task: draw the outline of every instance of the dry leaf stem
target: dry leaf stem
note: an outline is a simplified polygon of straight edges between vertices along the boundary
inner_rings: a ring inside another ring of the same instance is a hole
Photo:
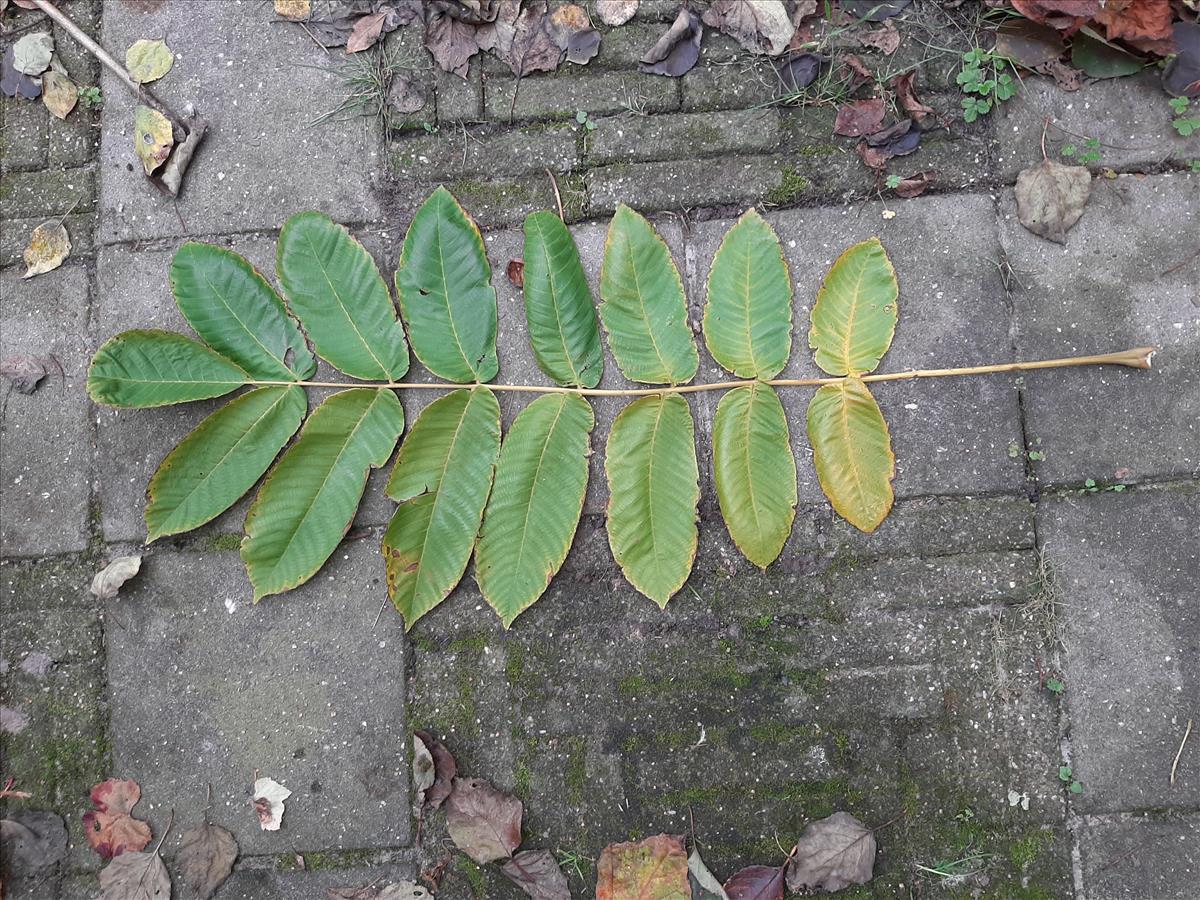
[[[1186,727],[1185,732],[1173,761],[1170,772],[1169,783],[1175,785],[1178,766],[1185,746],[1191,733],[1193,726],[1193,720],[1189,719]]]

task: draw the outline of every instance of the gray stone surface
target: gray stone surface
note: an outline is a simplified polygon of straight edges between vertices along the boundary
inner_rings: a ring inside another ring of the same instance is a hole
[[[75,168],[59,168],[28,172],[12,172],[0,176],[0,214],[5,220],[43,216],[64,216],[71,212],[87,212],[95,207],[95,169],[90,166]]]
[[[564,124],[499,131],[495,129],[448,129],[446,134],[423,134],[395,140],[389,148],[392,167],[397,177],[423,179],[474,175],[480,173],[495,175],[521,175],[533,172],[540,173],[547,167],[559,174],[570,171],[577,166],[578,124]]]
[[[1001,238],[1008,263],[1014,270],[1011,286],[1017,349],[1026,360],[1108,352],[1145,345],[1159,348],[1150,371],[1112,367],[1033,372],[1024,375],[1024,401],[1029,441],[1046,455],[1034,467],[1041,484],[1078,484],[1089,478],[1102,482],[1200,475],[1200,262],[1181,263],[1192,250],[1200,191],[1200,175],[1174,175],[1142,178],[1130,176],[1096,183],[1084,214],[1062,247],[1031,234],[1018,223],[1011,191],[1001,200]]]
[[[567,69],[548,75],[540,73],[521,79],[519,88],[506,67],[489,79],[484,94],[484,111],[489,119],[508,122],[512,119],[549,118],[573,118],[576,111],[581,110],[593,115],[631,111],[636,114],[655,113],[679,109],[679,85],[672,79],[626,71],[616,72],[575,73]],[[513,97],[514,89],[517,97],[514,105]]]
[[[1021,92],[997,111],[996,133],[998,174],[1004,181],[1011,182],[1019,171],[1040,162],[1043,127],[1048,117],[1052,122],[1046,129],[1046,151],[1056,160],[1069,164],[1070,159],[1061,155],[1062,146],[1073,145],[1078,149],[1075,159],[1087,151],[1083,144],[1088,139],[1099,141],[1100,160],[1091,164],[1094,171],[1106,166],[1120,171],[1153,170],[1167,163],[1179,163],[1200,157],[1200,130],[1185,139],[1172,126],[1173,115],[1155,69],[1138,76],[1097,81],[1074,93],[1060,91],[1049,78],[1032,77],[1024,79]]]
[[[1043,500],[1038,510],[1039,532],[1057,576],[1066,627],[1065,696],[1074,771],[1085,791],[1073,800],[1076,807],[1088,813],[1171,808],[1193,809],[1200,804],[1200,769],[1193,756],[1181,764],[1174,786],[1167,781],[1172,762],[1200,692],[1200,620],[1195,601],[1200,589],[1200,493],[1194,485],[1135,489],[1124,493],[1070,494]]]
[[[125,47],[147,34],[179,35],[175,47],[178,56],[170,73],[153,86],[163,100],[180,108],[189,103],[212,125],[187,174],[187,180],[177,203],[164,198],[146,180],[132,149],[134,100],[113,75],[106,73],[102,83],[105,98],[100,163],[101,242],[125,241],[180,235],[277,228],[290,213],[317,208],[344,222],[363,223],[382,217],[376,190],[382,169],[379,136],[368,117],[324,126],[307,125],[315,116],[338,105],[348,92],[331,68],[331,59],[301,29],[274,24],[271,6],[248,2],[223,4],[221,15],[199,16],[190,0],[172,0],[154,7],[112,3],[104,8],[103,37],[108,46]]]
[[[200,810],[210,782],[213,790],[213,821],[235,831],[244,854],[398,846],[410,840],[407,745],[403,689],[406,653],[400,616],[379,606],[386,601],[382,562],[372,541],[343,544],[320,577],[284,597],[270,597],[252,606],[250,588],[236,553],[156,553],[145,560],[141,574],[121,596],[123,627],[106,629],[114,765],[119,772],[137,773],[142,786],[142,812],[160,834],[170,810]],[[279,832],[260,831],[251,806],[250,789],[256,774],[275,779],[293,791]]]
[[[93,436],[85,385],[90,349],[87,327],[90,294],[87,267],[80,261],[68,261],[62,268],[23,281],[16,266],[5,269],[0,276],[4,301],[0,322],[0,358],[19,356],[53,357],[44,364],[49,371],[33,395],[18,394],[6,380],[0,390],[0,437],[3,441],[3,477],[0,486],[0,540],[4,556],[44,556],[84,550],[90,537],[89,511],[92,472]]]
[[[726,156],[717,160],[698,158],[664,162],[622,163],[594,168],[586,173],[589,211],[595,215],[609,215],[622,203],[633,203],[642,211],[690,209],[754,201],[757,197],[773,197],[784,183],[785,164],[775,156]],[[790,202],[794,197],[786,195],[783,202]]]
[[[655,117],[616,116],[595,119],[596,128],[586,134],[586,155],[589,161],[604,162],[686,159],[728,153],[772,152],[780,140],[779,111],[772,109],[715,113],[663,115]]]
[[[1200,875],[1200,816],[1192,815],[1163,815],[1092,817],[1085,818],[1081,833],[1083,881],[1081,895],[1091,900],[1188,900],[1194,897],[1197,880]]]

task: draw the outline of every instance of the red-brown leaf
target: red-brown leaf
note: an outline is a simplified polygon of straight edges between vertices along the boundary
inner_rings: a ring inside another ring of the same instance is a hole
[[[681,836],[660,834],[635,842],[609,844],[602,852],[597,867],[598,877],[595,900],[686,900],[692,896],[688,877],[688,861]]]
[[[1110,40],[1121,39],[1144,51],[1165,55],[1175,52],[1172,30],[1174,15],[1169,0],[1107,0],[1106,4],[1095,13],[1094,19],[1105,27],[1107,36]]]
[[[838,110],[833,131],[839,135],[855,137],[873,133],[879,130],[885,113],[884,102],[880,97],[856,101]]]
[[[89,844],[102,859],[109,859],[127,851],[142,851],[151,840],[151,830],[145,822],[132,818],[131,810],[140,801],[140,787],[135,780],[109,779],[94,786],[90,794],[94,809],[83,814],[83,823]]]
[[[729,878],[723,886],[730,900],[783,900],[786,866],[775,867],[757,865],[744,868]]]
[[[355,24],[347,40],[346,47],[347,53],[359,52],[373,47],[381,35],[387,12],[377,12],[362,17]]]
[[[1101,7],[1100,0],[1012,0],[1012,5],[1019,13],[1032,21],[1052,27],[1067,34],[1073,33],[1098,13]]]
[[[916,75],[916,70],[897,76],[891,80],[890,84],[896,92],[899,101],[902,107],[914,121],[920,122],[927,116],[934,112],[933,108],[924,104],[916,97],[914,84]]]
[[[426,731],[421,730],[414,732],[425,745],[433,759],[435,768],[434,784],[425,792],[425,805],[429,810],[437,809],[452,792],[457,770],[456,760],[443,744]]]
[[[508,262],[506,269],[506,274],[509,280],[516,288],[523,289],[523,278],[524,264],[523,260],[513,259]]]
[[[894,189],[897,196],[904,198],[912,198],[920,195],[937,179],[934,171],[923,171],[902,179]]]
[[[475,861],[482,864],[510,857],[521,841],[522,802],[499,791],[484,779],[455,779],[454,788],[447,802],[447,825],[450,836],[456,845]]]

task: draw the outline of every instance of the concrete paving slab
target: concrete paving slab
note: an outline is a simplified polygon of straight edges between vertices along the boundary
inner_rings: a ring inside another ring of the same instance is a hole
[[[169,810],[200,809],[210,783],[213,790],[213,821],[236,832],[244,854],[391,847],[409,840],[408,743],[404,710],[405,649],[401,618],[379,605],[386,600],[382,561],[371,542],[345,544],[320,576],[290,594],[251,605],[249,587],[236,554],[158,552],[147,558],[133,588],[122,593],[123,627],[106,632],[114,766],[141,780],[144,814],[160,834]],[[293,791],[279,833],[259,830],[248,793],[256,773],[273,778]]]
[[[90,346],[87,330],[90,296],[87,267],[80,261],[68,261],[62,268],[22,281],[20,268],[10,267],[0,273],[0,290],[5,300],[0,320],[0,357],[22,356],[53,357],[46,365],[49,373],[31,396],[18,393],[5,381],[0,409],[0,433],[4,446],[4,471],[0,493],[0,542],[4,556],[40,556],[76,552],[86,548],[90,535],[89,507],[91,492],[93,437],[85,389]]]
[[[1200,694],[1200,620],[1195,601],[1200,589],[1200,493],[1193,484],[1155,488],[1139,488],[1125,493],[1069,494],[1043,500],[1038,507],[1039,532],[1056,575],[1066,629],[1065,701],[1069,717],[1073,772],[1085,789],[1072,803],[1086,813],[1147,809],[1194,808],[1200,804],[1200,765],[1184,760],[1174,786],[1167,779],[1189,718],[1196,718],[1196,699]]]
[[[212,125],[190,168],[178,203],[163,197],[146,180],[133,151],[133,99],[113,75],[105,73],[102,84],[105,100],[100,158],[100,243],[139,240],[190,233],[198,234],[278,228],[290,213],[317,208],[344,222],[365,223],[382,218],[376,188],[385,168],[379,135],[370,117],[310,127],[311,119],[341,103],[347,93],[336,70],[336,58],[322,51],[301,28],[277,24],[271,6],[245,0],[223,3],[219,15],[198,15],[191,0],[172,0],[157,5],[108,4],[102,21],[105,46],[122,48],[149,34],[166,35],[177,57],[172,71],[153,85],[157,95],[178,110],[190,103]]]
[[[1143,480],[1200,474],[1200,267],[1200,261],[1182,262],[1195,247],[1200,197],[1200,174],[1150,177],[1130,176],[1094,184],[1087,209],[1062,246],[1033,235],[1019,224],[1011,191],[1001,199],[1001,235],[1007,260],[1015,272],[1011,285],[1018,351],[1024,359],[1053,358],[1147,346],[1160,348],[1149,371],[1112,367],[1026,373],[1023,382],[1029,447],[1045,454],[1033,467],[1041,485]]]
[[[1083,883],[1080,895],[1092,900],[1190,900],[1195,896],[1197,879],[1200,875],[1200,814],[1164,815],[1093,817],[1086,818],[1080,832]]]

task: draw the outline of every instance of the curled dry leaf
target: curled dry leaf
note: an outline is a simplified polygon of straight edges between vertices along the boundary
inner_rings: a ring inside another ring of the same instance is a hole
[[[421,740],[432,756],[434,764],[434,780],[431,787],[426,790],[424,801],[426,806],[431,810],[436,809],[449,797],[453,789],[457,768],[455,759],[443,744],[426,731],[416,731],[415,735]]]
[[[545,2],[536,1],[521,10],[514,20],[511,39],[506,52],[499,48],[495,51],[497,56],[508,64],[513,73],[520,77],[534,72],[543,71],[549,72],[557,69],[563,58],[563,50],[555,40],[548,25]]]
[[[45,72],[42,77],[42,96],[43,102],[52,115],[64,121],[76,105],[78,100],[78,86],[67,76],[52,69]]]
[[[41,94],[41,80],[18,71],[15,67],[15,46],[10,45],[4,52],[3,60],[0,64],[0,90],[5,95],[11,97],[19,97],[23,99],[35,99]]]
[[[882,131],[869,135],[866,139],[866,144],[871,148],[877,149],[885,154],[885,159],[911,154],[919,147],[922,132],[912,127],[912,121],[908,119],[902,119]]]
[[[91,593],[101,600],[109,600],[116,597],[124,583],[137,574],[140,569],[142,556],[138,555],[118,557],[114,559],[94,576],[90,587]]]
[[[1176,15],[1170,3],[1164,0],[1107,0],[1094,15],[1094,20],[1105,27],[1107,37],[1111,40],[1121,39],[1140,50],[1164,56],[1174,53],[1176,49],[1171,26]]]
[[[61,220],[47,220],[34,228],[28,244],[23,253],[23,260],[27,268],[23,278],[29,278],[57,269],[69,255],[72,245],[66,229]]]
[[[930,115],[934,112],[933,108],[922,103],[917,97],[915,91],[916,70],[908,73],[897,76],[889,82],[895,91],[899,102],[910,118],[917,122],[923,121],[926,116]]]
[[[861,84],[865,82],[874,80],[874,75],[866,65],[854,54],[843,54],[841,58],[842,63],[852,72],[852,83],[850,87],[851,91],[856,88]]]
[[[523,289],[524,275],[524,264],[523,260],[513,259],[508,262],[506,269],[506,275],[515,288]]]
[[[1077,91],[1083,86],[1083,72],[1056,59],[1041,64],[1034,69],[1037,73],[1050,76],[1054,79],[1058,87],[1065,91],[1072,92]]]
[[[778,68],[780,81],[787,90],[800,90],[809,86],[816,80],[824,59],[822,55],[812,52],[790,53],[781,59]]]
[[[172,125],[166,117],[150,107],[139,105],[135,111],[134,126],[135,150],[148,176],[154,173],[168,157],[174,144]]]
[[[884,103],[881,98],[871,98],[855,101],[838,109],[833,130],[834,134],[853,137],[873,134],[879,130],[885,113]]]
[[[699,16],[684,4],[669,28],[640,60],[639,70],[646,73],[677,77],[681,76],[692,69],[698,60],[703,30]]]
[[[729,900],[782,900],[784,892],[786,866],[777,867],[758,865],[753,865],[742,869],[725,882],[724,888]]]
[[[533,900],[572,900],[567,879],[551,852],[543,849],[519,852],[503,864],[501,870],[504,875]]]
[[[54,49],[54,41],[51,33],[35,33],[24,36],[13,45],[13,66],[18,73],[30,76],[39,76],[49,68]]]
[[[312,13],[311,0],[274,0],[274,11],[279,17],[292,21],[304,21],[310,18]]]
[[[570,3],[555,8],[546,20],[548,33],[569,62],[581,65],[585,64],[597,54],[601,40],[601,34],[592,27],[586,10],[578,4]]]
[[[130,852],[143,850],[151,840],[151,831],[146,822],[132,818],[131,810],[140,801],[140,787],[135,780],[123,780],[113,778],[95,785],[90,794],[94,809],[84,813],[82,820],[88,843],[102,859],[109,859]]]
[[[699,850],[694,848],[688,859],[689,880],[692,900],[731,900],[724,888],[707,867],[699,853]]]
[[[1025,19],[1015,18],[1002,23],[996,29],[995,53],[1012,60],[1024,68],[1031,69],[1047,61],[1058,58],[1064,53],[1066,48],[1061,34],[1051,27]]]
[[[262,830],[279,831],[285,810],[284,801],[291,796],[292,792],[271,778],[258,778],[254,783],[252,804],[257,815]]]
[[[623,25],[631,19],[638,10],[639,0],[595,0],[595,8],[598,16],[605,25],[612,27]]]
[[[482,864],[511,857],[513,852],[519,846],[523,806],[519,800],[496,789],[484,779],[465,779],[457,778],[446,804],[448,833],[456,846],[477,862]]]
[[[169,72],[174,62],[174,55],[162,39],[154,40],[140,39],[130,46],[126,55],[126,67],[134,81],[144,84],[157,80]]]
[[[413,786],[415,797],[416,807],[419,811],[424,807],[426,791],[434,785],[435,768],[432,756],[426,744],[418,735],[413,734]]]
[[[12,385],[14,390],[26,395],[32,394],[49,371],[47,363],[56,364],[52,357],[42,357],[30,355],[17,355],[0,360],[0,376],[9,381]]]
[[[900,44],[900,34],[892,20],[888,18],[881,27],[865,33],[859,36],[859,41],[863,46],[879,50],[884,55],[890,56],[897,50]]]
[[[904,198],[911,198],[921,195],[936,179],[936,173],[932,171],[923,171],[901,179],[893,190],[897,196]]]
[[[183,879],[202,900],[209,900],[231,873],[239,850],[236,840],[229,831],[219,826],[206,823],[183,832],[175,861]]]
[[[1037,166],[1028,168],[1019,173],[1015,189],[1019,221],[1025,228],[1038,235],[1058,243],[1066,243],[1066,232],[1080,219],[1090,195],[1091,175],[1085,166],[1065,166],[1048,159]]]
[[[834,892],[850,886],[869,882],[873,876],[873,867],[876,851],[876,842],[872,832],[855,817],[845,812],[838,812],[826,818],[809,824],[801,834],[787,868],[787,888],[793,892],[816,889]]]
[[[703,13],[703,23],[731,36],[752,53],[777,56],[787,49],[796,29],[782,0],[716,0]]]
[[[656,900],[685,900],[691,896],[688,869],[688,859],[681,836],[660,834],[635,842],[614,843],[604,848],[597,864],[597,877],[596,900],[625,900],[644,897]]]
[[[156,852],[129,852],[116,858],[99,873],[102,900],[171,900],[171,883],[169,874],[162,860]]]

